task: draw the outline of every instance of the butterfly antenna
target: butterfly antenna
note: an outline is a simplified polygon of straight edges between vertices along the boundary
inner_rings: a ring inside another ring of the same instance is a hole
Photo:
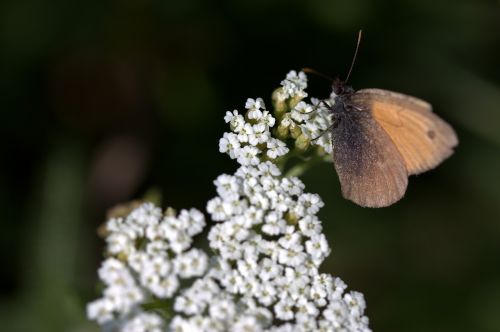
[[[327,75],[317,71],[317,70],[310,68],[306,67],[301,69],[302,72],[313,74],[328,80],[330,81],[334,81],[334,79]]]
[[[349,79],[354,65],[356,59],[360,44],[362,35],[362,30],[359,30],[358,35],[357,43],[355,51],[350,68],[346,78],[345,81],[346,83]]]

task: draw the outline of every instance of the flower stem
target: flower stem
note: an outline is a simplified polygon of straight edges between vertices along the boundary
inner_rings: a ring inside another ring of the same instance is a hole
[[[319,157],[313,157],[313,158],[301,162],[293,166],[287,171],[284,173],[284,177],[298,177],[302,175],[307,171],[313,166],[323,161],[323,158]]]

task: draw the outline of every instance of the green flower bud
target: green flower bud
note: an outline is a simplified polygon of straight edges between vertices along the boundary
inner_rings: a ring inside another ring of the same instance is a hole
[[[125,252],[121,252],[115,257],[122,262],[127,262],[128,257],[127,254],[123,253]]]
[[[277,88],[272,94],[272,101],[275,115],[279,118],[289,110],[286,102],[287,101],[282,98],[282,88]]]
[[[303,100],[303,97],[299,95],[296,95],[289,99],[288,104],[290,109],[293,109],[299,102]]]
[[[331,161],[331,157],[330,154],[325,151],[323,147],[319,146],[317,146],[316,149],[316,154],[321,157],[324,157],[324,160],[327,161]]]
[[[287,222],[287,224],[292,225],[297,225],[299,219],[297,215],[293,212],[288,211],[285,215],[284,217]]]
[[[171,207],[167,207],[164,213],[165,216],[168,217],[175,217],[177,215],[177,211]]]
[[[309,147],[311,142],[310,138],[303,134],[302,134],[296,139],[295,143],[295,147],[299,150],[302,151],[306,151]]]
[[[277,128],[276,130],[276,134],[279,139],[284,140],[289,136],[289,127],[281,123],[280,123]]]
[[[292,137],[292,138],[297,139],[301,134],[302,136],[302,131],[299,125],[294,124],[290,129],[290,133]]]

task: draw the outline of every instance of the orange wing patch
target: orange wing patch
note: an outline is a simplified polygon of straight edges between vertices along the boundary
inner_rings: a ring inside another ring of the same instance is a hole
[[[366,107],[371,111],[373,116],[390,137],[405,161],[408,174],[417,174],[434,168],[453,153],[453,149],[458,143],[458,139],[452,127],[432,112],[431,105],[422,100],[402,94],[379,89],[364,89],[356,92],[352,97],[353,103]]]

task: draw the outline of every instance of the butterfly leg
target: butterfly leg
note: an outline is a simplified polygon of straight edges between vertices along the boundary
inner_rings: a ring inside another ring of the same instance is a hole
[[[335,128],[338,124],[339,123],[335,122],[326,129],[318,136],[317,137],[312,139],[311,141],[315,141],[322,137],[325,133],[328,133],[331,129]]]
[[[331,107],[328,103],[327,104],[325,100],[321,100],[318,104],[315,105],[311,111],[302,113],[303,114],[312,114],[314,113],[319,109],[321,104],[323,104],[326,108],[330,108]]]

